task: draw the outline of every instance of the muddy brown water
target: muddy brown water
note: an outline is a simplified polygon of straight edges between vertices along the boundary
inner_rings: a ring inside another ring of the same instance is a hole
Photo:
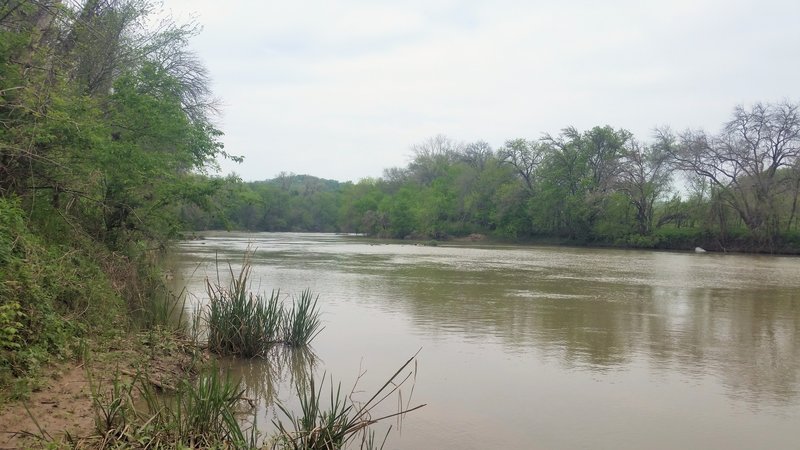
[[[253,249],[254,290],[267,291],[279,288],[287,295],[309,288],[318,293],[325,328],[312,345],[313,354],[283,351],[267,359],[231,363],[232,371],[243,379],[250,397],[257,399],[256,421],[266,434],[272,431],[272,420],[282,417],[273,405],[276,400],[296,409],[294,383],[313,373],[316,378],[341,384],[348,393],[358,378],[354,397],[363,401],[408,358],[420,349],[414,386],[403,387],[403,402],[428,405],[395,423],[385,448],[422,449],[646,449],[707,448],[732,449],[800,449],[800,258],[529,246],[447,245],[425,247],[328,234],[209,233],[204,240],[183,242],[176,251],[180,268],[176,282],[185,284],[190,294],[186,307],[191,313],[204,305],[204,277],[215,279],[229,261],[236,268],[247,248]],[[398,399],[391,397],[375,413],[396,411]]]

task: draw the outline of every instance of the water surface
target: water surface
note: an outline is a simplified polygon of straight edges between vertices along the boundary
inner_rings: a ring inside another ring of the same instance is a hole
[[[424,247],[327,234],[218,233],[179,246],[180,278],[193,295],[187,307],[194,310],[204,305],[204,278],[223,276],[229,262],[236,268],[247,248],[253,249],[254,290],[297,293],[308,287],[319,294],[325,328],[312,346],[314,356],[287,353],[271,363],[256,360],[234,365],[259,403],[258,422],[266,428],[278,414],[270,403],[276,399],[294,406],[292,382],[307,376],[310,358],[316,378],[331,377],[349,390],[361,373],[358,389],[370,393],[421,347],[411,404],[428,403],[424,408],[407,416],[399,433],[394,432],[385,448],[424,449],[673,449],[677,448],[800,449],[800,332],[800,260],[796,258],[551,247],[456,245]],[[397,406],[393,399],[384,409],[391,413]]]

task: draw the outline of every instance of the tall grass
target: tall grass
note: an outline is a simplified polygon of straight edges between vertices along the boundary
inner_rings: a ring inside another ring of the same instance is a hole
[[[348,394],[331,381],[327,402],[323,383],[317,386],[313,377],[313,365],[316,359],[307,346],[322,330],[318,307],[318,296],[307,289],[286,308],[276,290],[268,298],[249,291],[251,267],[247,258],[238,274],[229,266],[230,279],[226,284],[206,282],[210,302],[200,317],[205,324],[209,349],[219,354],[249,357],[276,355],[276,368],[298,364],[306,366],[294,379],[302,412],[297,418],[277,401],[277,408],[290,420],[285,424],[279,420],[272,421],[279,431],[272,448],[287,450],[341,449],[356,444],[365,450],[378,447],[371,425],[392,417],[400,417],[423,406],[410,407],[400,399],[398,412],[374,418],[374,409],[416,375],[416,366],[404,374],[415,360],[416,354],[396,371],[365,404],[353,400],[355,388]],[[97,432],[92,448],[259,448],[260,439],[254,422],[242,421],[240,400],[246,400],[254,408],[254,401],[246,397],[240,381],[234,381],[215,367],[200,374],[194,382],[184,381],[173,388],[148,379],[146,374],[131,374],[134,380],[124,384],[117,373],[110,389],[93,388]],[[166,315],[172,312],[166,308],[153,308],[154,312]],[[158,389],[173,391],[166,395]],[[272,396],[268,393],[263,396],[271,401]]]
[[[95,413],[95,428],[104,440],[115,440],[120,439],[124,436],[132,418],[129,409],[133,403],[134,391],[134,382],[138,381],[138,374],[132,383],[124,383],[120,378],[119,371],[113,376],[111,388],[107,388],[95,382],[89,373],[89,381],[92,403]]]
[[[186,303],[186,287],[182,288],[180,292],[176,293],[164,286],[159,289],[154,289],[153,294],[145,299],[138,310],[133,311],[134,324],[145,330],[150,330],[159,328],[177,332],[186,332],[186,326],[183,316]]]
[[[205,280],[210,303],[204,315],[208,334],[208,346],[211,351],[223,355],[232,355],[246,358],[265,356],[269,349],[276,344],[282,343],[293,347],[306,346],[318,335],[322,328],[317,305],[318,296],[314,296],[310,290],[304,290],[299,299],[294,299],[290,309],[286,309],[280,299],[280,291],[273,291],[268,297],[249,291],[251,266],[247,257],[237,275],[229,265],[230,282],[226,285]]]

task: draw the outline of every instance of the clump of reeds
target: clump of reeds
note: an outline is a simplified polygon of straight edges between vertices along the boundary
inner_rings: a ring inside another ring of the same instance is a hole
[[[290,309],[285,308],[280,299],[280,291],[273,291],[268,297],[249,291],[251,267],[246,259],[237,276],[229,265],[230,280],[227,286],[219,282],[213,283],[207,280],[207,291],[209,298],[209,304],[205,316],[208,335],[208,348],[217,354],[245,357],[253,357],[264,356],[273,345],[280,343],[295,347],[308,345],[322,329],[317,306],[318,296],[314,296],[310,290],[304,290],[299,299],[295,299]]]
[[[393,374],[369,400],[362,404],[353,400],[354,387],[349,395],[343,395],[340,383],[334,388],[332,381],[330,387],[329,402],[327,406],[322,404],[323,382],[317,390],[313,377],[307,387],[298,387],[301,414],[296,416],[280,403],[277,406],[290,422],[288,427],[280,419],[273,421],[279,432],[274,448],[285,450],[323,450],[342,449],[352,443],[359,443],[361,449],[371,449],[376,447],[375,435],[370,430],[370,426],[386,419],[396,417],[401,418],[407,413],[425,406],[424,404],[413,407],[409,406],[410,398],[403,404],[401,396],[397,412],[379,417],[372,417],[373,410],[387,398],[401,389],[409,380],[413,381],[416,377],[416,363],[412,370],[406,371],[416,359],[416,353]]]
[[[208,336],[208,345],[210,350],[217,353],[250,357],[263,355],[266,350],[278,340],[283,307],[278,300],[279,292],[274,292],[267,298],[249,291],[250,266],[245,264],[237,277],[230,268],[231,278],[228,287],[206,281],[209,300],[207,316]]]

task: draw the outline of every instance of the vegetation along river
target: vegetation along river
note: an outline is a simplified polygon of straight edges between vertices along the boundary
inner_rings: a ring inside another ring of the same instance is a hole
[[[308,287],[318,294],[325,328],[312,344],[314,356],[298,353],[236,364],[232,369],[244,379],[249,395],[258,400],[257,423],[269,432],[272,419],[281,417],[271,402],[277,399],[295,408],[293,381],[312,371],[318,380],[331,378],[349,392],[361,371],[357,395],[368,396],[421,347],[411,405],[427,403],[394,427],[386,448],[423,449],[644,449],[707,448],[734,449],[800,449],[800,262],[799,258],[573,248],[459,244],[430,247],[327,234],[219,233],[179,245],[180,277],[190,293],[186,308],[193,310],[204,303],[204,278],[218,276],[215,261],[239,264],[246,249],[253,249],[254,290],[297,293]],[[388,413],[398,408],[394,397],[382,406]],[[408,385],[403,392],[405,402],[412,391]]]

